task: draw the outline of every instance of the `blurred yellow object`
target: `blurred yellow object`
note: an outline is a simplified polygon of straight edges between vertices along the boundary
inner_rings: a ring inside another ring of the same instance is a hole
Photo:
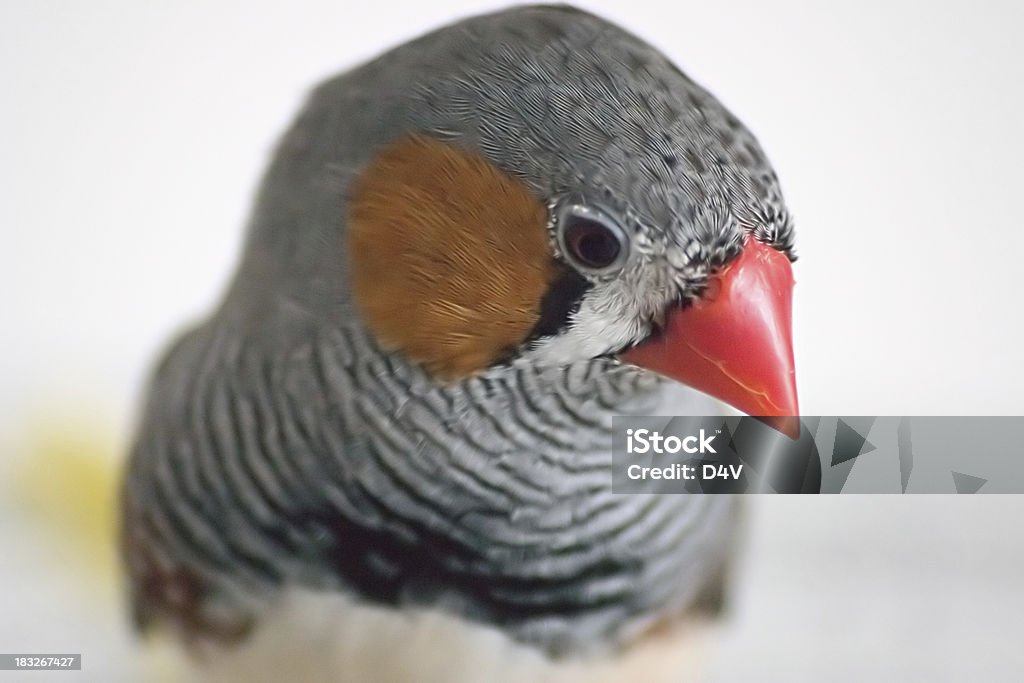
[[[71,419],[49,418],[39,420],[29,431],[27,449],[15,467],[13,481],[16,501],[24,510],[27,520],[38,521],[42,543],[47,536],[62,553],[70,552],[79,569],[113,587],[116,568],[115,534],[116,526],[116,503],[120,458],[112,430],[103,428],[101,421],[85,421],[80,417]]]
[[[116,547],[117,497],[124,449],[111,426],[116,422],[108,417],[56,411],[29,424],[23,447],[17,449],[8,485],[12,490],[15,509],[21,512],[24,523],[30,525],[33,541],[45,547],[47,554],[68,569],[62,574],[70,580],[81,582],[76,594],[89,603],[96,613],[96,628],[112,628],[105,623],[118,624],[112,632],[128,638],[126,609],[122,599],[119,560]],[[169,683],[182,680],[181,652],[162,639],[150,639],[145,648],[138,640],[135,664],[119,670],[137,671],[140,679],[157,683]]]

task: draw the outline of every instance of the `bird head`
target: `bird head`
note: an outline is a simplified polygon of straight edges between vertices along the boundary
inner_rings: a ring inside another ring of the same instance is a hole
[[[425,65],[399,89],[380,84],[394,108],[387,113],[348,193],[346,238],[352,290],[361,318],[383,348],[419,364],[441,381],[457,380],[511,362],[561,365],[607,356],[673,378],[757,416],[797,415],[791,329],[793,235],[775,175],[753,135],[713,97],[646,43],[590,15],[561,7],[518,11],[503,23],[499,14],[462,24],[456,35],[419,41],[416,58]]]

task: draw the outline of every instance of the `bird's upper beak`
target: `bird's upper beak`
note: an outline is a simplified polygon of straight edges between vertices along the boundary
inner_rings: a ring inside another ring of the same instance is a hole
[[[794,280],[789,258],[773,248],[750,238],[739,257],[712,277],[705,293],[691,305],[671,311],[661,332],[619,355],[622,360],[651,370],[681,382],[730,404],[748,415],[762,418],[777,429],[795,438],[799,433],[798,406],[791,332],[791,303]]]

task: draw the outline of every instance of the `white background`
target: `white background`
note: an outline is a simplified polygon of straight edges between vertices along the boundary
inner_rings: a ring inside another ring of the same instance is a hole
[[[724,101],[758,136],[780,175],[797,227],[796,345],[802,410],[806,414],[1024,414],[1021,192],[1024,156],[1023,4],[1010,2],[633,2],[582,3],[650,40]],[[112,434],[112,455],[124,444],[146,368],[172,333],[212,305],[234,265],[251,196],[273,143],[313,83],[439,24],[504,3],[434,2],[65,2],[7,0],[0,5],[0,253],[0,450],[22,451],[41,415],[84,416]],[[740,608],[719,680],[749,674],[756,658],[786,656],[772,638],[819,643],[805,673],[811,681],[833,676],[836,661],[853,681],[889,671],[858,652],[898,658],[913,643],[916,661],[961,662],[957,642],[1004,643],[988,664],[1005,673],[1020,656],[998,618],[1008,617],[1006,590],[1020,597],[1020,500],[776,501],[759,506]],[[834,615],[834,640],[820,620],[827,575],[834,577],[844,619]],[[27,558],[7,572],[16,580],[39,569]],[[951,665],[931,672],[956,678],[971,672]],[[883,645],[901,633],[904,640],[890,652]]]

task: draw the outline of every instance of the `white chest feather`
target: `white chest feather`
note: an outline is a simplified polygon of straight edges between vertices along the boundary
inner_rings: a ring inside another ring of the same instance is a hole
[[[195,666],[195,680],[210,683],[278,683],[285,681],[316,683],[466,683],[484,681],[488,683],[663,682],[685,683],[699,678],[708,626],[700,623],[686,623],[649,636],[625,652],[596,656],[583,660],[551,661],[532,648],[513,641],[496,629],[431,610],[396,610],[364,605],[340,594],[291,589],[263,616],[257,629],[245,642],[230,649],[209,651]]]

